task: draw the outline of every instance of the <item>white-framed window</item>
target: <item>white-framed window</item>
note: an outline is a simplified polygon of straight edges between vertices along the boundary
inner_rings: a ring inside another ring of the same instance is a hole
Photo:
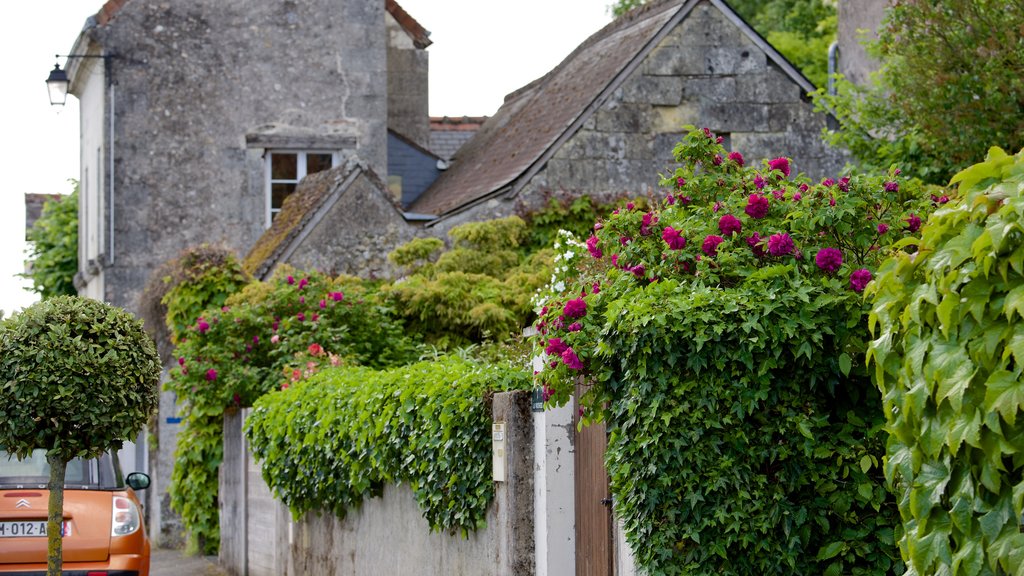
[[[270,226],[273,220],[280,211],[286,198],[294,192],[300,180],[307,175],[331,168],[339,164],[340,154],[330,151],[282,151],[268,150],[265,155],[266,189],[266,227]]]

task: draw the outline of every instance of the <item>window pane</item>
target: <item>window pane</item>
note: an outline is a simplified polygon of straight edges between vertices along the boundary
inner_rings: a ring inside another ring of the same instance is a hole
[[[297,184],[287,183],[276,183],[272,185],[272,191],[271,207],[272,211],[280,210],[283,205],[285,198],[295,190]]]
[[[332,160],[333,155],[329,153],[311,153],[307,155],[307,174],[311,174],[331,168]]]
[[[298,176],[297,171],[297,154],[283,153],[272,153],[271,158],[271,180],[297,180]]]

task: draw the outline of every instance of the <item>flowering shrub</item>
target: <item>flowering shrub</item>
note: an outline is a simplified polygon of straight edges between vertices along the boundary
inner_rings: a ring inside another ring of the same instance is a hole
[[[328,510],[341,517],[368,496],[379,495],[384,483],[408,483],[433,530],[466,533],[483,526],[488,506],[492,498],[489,393],[528,387],[528,375],[520,370],[482,365],[452,357],[447,357],[383,371],[359,367],[329,368],[285,390],[261,397],[248,420],[246,433],[269,487],[288,505],[296,517],[309,510]]]
[[[910,575],[1020,574],[1024,565],[1024,535],[1021,530],[1024,465],[1024,399],[1021,373],[1024,362],[1024,241],[1024,151],[1013,156],[993,148],[985,161],[954,176],[964,199],[937,211],[922,230],[919,253],[891,259],[879,270],[878,281],[867,289],[873,300],[871,322],[875,336],[867,353],[883,396],[889,436],[885,472],[895,491],[905,528],[900,544]]]
[[[177,394],[183,420],[170,489],[172,506],[182,515],[192,544],[210,552],[215,551],[218,543],[217,495],[217,468],[222,458],[222,425],[224,409],[251,405],[259,396],[282,386],[286,368],[310,355],[313,343],[342,363],[382,367],[403,364],[415,357],[415,345],[374,292],[360,281],[282,269],[269,281],[253,283],[226,299],[224,307],[205,310],[179,337],[175,354],[178,364],[167,387]]]
[[[627,205],[596,224],[574,268],[557,272],[558,288],[540,297],[537,348],[545,352],[545,369],[537,376],[553,402],[566,402],[580,377],[594,384],[582,402],[588,417],[607,419],[610,435],[607,459],[615,505],[640,564],[649,574],[883,574],[900,564],[893,542],[899,519],[881,478],[881,402],[861,363],[867,334],[862,294],[879,262],[894,250],[913,250],[912,227],[934,204],[913,183],[902,180],[896,170],[883,176],[851,176],[814,182],[793,173],[790,161],[782,156],[755,166],[724,150],[713,133],[693,129],[674,151],[681,166],[661,182],[668,190],[663,202],[646,210]]]

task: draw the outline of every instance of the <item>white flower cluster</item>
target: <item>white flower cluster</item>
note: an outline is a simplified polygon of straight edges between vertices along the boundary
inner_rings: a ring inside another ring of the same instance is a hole
[[[564,230],[558,230],[556,239],[553,246],[556,253],[553,260],[555,264],[551,279],[546,287],[539,289],[531,301],[538,315],[546,303],[554,296],[562,294],[571,280],[571,276],[576,270],[579,259],[586,249],[585,243],[578,240],[572,232]]]

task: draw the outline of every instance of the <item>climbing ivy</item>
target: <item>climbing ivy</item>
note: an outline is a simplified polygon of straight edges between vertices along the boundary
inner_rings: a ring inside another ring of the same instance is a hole
[[[680,167],[661,181],[668,191],[663,201],[647,208],[630,203],[597,222],[585,243],[566,236],[558,255],[556,279],[541,306],[537,345],[546,360],[539,377],[550,402],[565,403],[581,378],[593,385],[581,403],[587,419],[605,418],[610,433],[607,460],[615,509],[640,567],[650,575],[886,574],[903,570],[895,544],[901,530],[895,503],[887,491],[880,464],[884,449],[882,404],[862,361],[868,335],[863,291],[880,261],[894,250],[909,250],[921,221],[943,197],[930,198],[895,171],[881,175],[852,175],[815,182],[792,172],[785,156],[748,167],[740,152],[727,153],[711,131],[692,129],[674,151]]]
[[[884,471],[897,496],[905,530],[899,544],[910,574],[989,575],[1024,574],[1024,536],[1021,532],[1024,491],[1024,386],[1021,379],[1024,356],[1024,152],[1011,156],[994,147],[985,161],[961,172],[952,179],[959,187],[963,199],[936,212],[923,229],[917,253],[897,255],[880,269],[878,281],[869,290],[873,305],[870,318],[873,336],[866,358],[874,364],[874,378],[883,395],[888,439]]]
[[[432,530],[467,534],[485,525],[486,510],[494,494],[490,475],[490,397],[493,392],[528,388],[530,378],[522,369],[481,365],[452,356],[382,371],[359,367],[327,368],[285,390],[260,397],[247,423],[246,434],[256,458],[261,461],[263,476],[278,498],[288,505],[296,518],[311,510],[326,510],[342,518],[365,498],[380,495],[386,483],[408,483]]]

